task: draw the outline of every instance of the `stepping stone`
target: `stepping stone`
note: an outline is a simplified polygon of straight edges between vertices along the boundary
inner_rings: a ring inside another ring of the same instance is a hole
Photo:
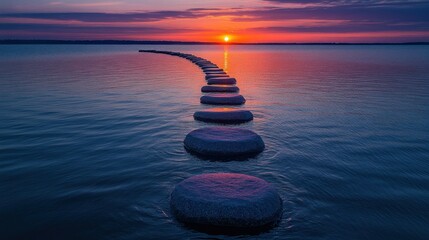
[[[204,69],[203,72],[208,73],[219,73],[217,72],[225,73],[222,69],[216,68],[218,69],[213,68],[211,69]]]
[[[171,194],[170,203],[171,211],[177,220],[191,227],[199,228],[203,230],[215,228],[221,233],[230,230],[235,230],[243,233],[252,232],[259,229],[265,231],[274,226],[280,221],[283,209],[283,202],[280,196],[274,187],[269,183],[262,179],[248,175],[233,173],[211,173],[196,175],[188,178],[177,184]]]
[[[240,89],[236,86],[224,85],[210,85],[208,86],[203,86],[201,89],[202,92],[238,92],[239,90]]]
[[[223,71],[223,69],[218,67],[212,67],[208,68],[204,68],[203,71],[207,72],[214,71]]]
[[[207,81],[207,82],[209,85],[220,84],[226,84],[230,85],[232,84],[236,84],[236,80],[235,78],[227,77],[216,77],[214,78],[209,78]]]
[[[216,69],[220,68],[216,65],[214,64],[199,64],[199,65],[203,70],[206,69],[218,68]]]
[[[214,108],[212,109],[200,111],[195,112],[193,116],[195,120],[206,122],[225,123],[232,124],[237,123],[235,124],[247,122],[253,120],[253,115],[250,111],[246,110],[233,109],[229,108]]]
[[[245,99],[242,95],[238,94],[221,93],[217,93],[215,94],[211,94],[205,95],[200,98],[200,102],[203,104],[222,105],[240,105],[244,104],[246,100]]]
[[[221,70],[218,70],[214,71],[204,71],[203,70],[204,74],[209,75],[226,75],[227,73]]]
[[[210,63],[212,64],[203,64],[205,65],[198,64],[202,66],[199,66],[204,70],[216,69],[220,69],[217,65]]]
[[[252,131],[240,128],[224,127],[208,127],[198,129],[191,132],[185,137],[184,144],[186,149],[191,152],[199,155],[219,158],[226,157],[253,156],[258,154],[264,150],[265,146],[261,137]]]
[[[226,77],[231,77],[226,73],[206,73],[205,78],[207,80],[215,78]]]
[[[223,71],[204,71],[204,73],[208,76],[218,76],[227,75],[227,73]]]
[[[219,73],[213,74],[209,73],[211,74],[206,74],[205,79],[208,80],[214,78],[227,77],[229,78],[230,76],[228,74],[224,73]]]

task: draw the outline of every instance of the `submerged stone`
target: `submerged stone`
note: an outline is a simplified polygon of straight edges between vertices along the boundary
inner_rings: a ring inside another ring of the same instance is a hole
[[[283,204],[281,197],[273,186],[269,183],[262,179],[248,175],[233,173],[212,173],[208,174],[203,174],[190,177],[177,184],[171,194],[170,203],[171,210],[176,219],[189,226],[205,227],[219,227],[219,229],[228,228],[232,228],[251,231],[253,228],[272,227],[280,220],[282,214]]]
[[[246,110],[235,109],[227,108],[214,108],[208,110],[198,111],[194,113],[194,119],[201,121],[207,122],[224,123],[230,124],[247,122],[253,120],[253,115],[250,111]]]

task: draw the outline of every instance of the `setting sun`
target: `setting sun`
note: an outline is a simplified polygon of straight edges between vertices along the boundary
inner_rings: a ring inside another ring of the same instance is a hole
[[[229,42],[230,38],[229,36],[224,36],[224,42]]]

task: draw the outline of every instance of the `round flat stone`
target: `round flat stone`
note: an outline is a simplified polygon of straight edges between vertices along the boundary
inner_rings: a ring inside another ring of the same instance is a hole
[[[198,111],[194,113],[194,119],[201,121],[207,122],[224,123],[234,124],[235,123],[242,123],[247,122],[253,120],[253,115],[250,111],[246,110],[235,109],[227,108],[214,108],[208,110]]]
[[[198,65],[203,71],[207,69],[212,69],[219,68],[217,66],[213,65],[205,65],[209,67],[207,67],[199,65]]]
[[[245,99],[242,95],[238,94],[226,93],[213,93],[215,94],[211,94],[205,95],[200,98],[200,102],[204,104],[223,105],[240,105],[244,104],[246,100]]]
[[[220,72],[224,72],[223,69],[215,68],[210,68],[208,69],[203,69],[203,71],[207,73],[210,73],[215,72],[213,73]]]
[[[227,73],[223,71],[202,71],[207,75],[227,75]]]
[[[211,79],[209,78],[225,77],[229,77],[229,75],[227,73],[223,72],[205,72],[206,77],[205,75],[206,80]]]
[[[209,85],[207,86],[203,86],[201,89],[202,92],[238,92],[239,90],[240,89],[236,86],[224,85]]]
[[[230,85],[232,84],[236,84],[236,80],[235,78],[227,77],[216,77],[208,79],[207,78],[207,82],[209,85],[220,84],[226,84]]]
[[[205,79],[208,80],[214,78],[230,78],[230,76],[228,74],[224,73],[206,73]]]
[[[208,69],[206,70],[213,69],[221,69],[216,65],[211,63],[209,64],[199,64],[202,69]]]
[[[194,153],[205,156],[220,157],[234,157],[255,155],[263,151],[265,147],[264,143],[261,137],[252,131],[240,128],[220,127],[208,127],[195,130],[189,133],[184,140],[184,144],[186,149]]]
[[[208,68],[205,68],[200,66],[200,68],[204,71],[209,69],[213,69],[213,70],[217,68],[217,66],[212,66]]]
[[[203,69],[218,68],[218,66],[214,64],[210,63],[205,63],[203,64],[197,64]]]
[[[190,177],[177,184],[171,194],[170,205],[172,212],[176,219],[190,226],[194,225],[198,226],[236,228],[246,230],[244,229],[258,228],[275,225],[281,218],[283,206],[282,200],[275,188],[269,183],[262,179],[248,175],[233,173],[212,173],[208,174],[203,174]]]

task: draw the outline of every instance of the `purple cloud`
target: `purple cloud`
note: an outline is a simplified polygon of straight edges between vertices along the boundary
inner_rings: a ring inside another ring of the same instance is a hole
[[[175,29],[173,25],[167,29],[149,26],[153,23],[169,19],[197,19],[212,16],[223,16],[240,29],[240,22],[246,22],[247,30],[254,31],[280,33],[345,33],[398,31],[428,33],[424,36],[429,36],[429,1],[344,0],[340,1],[288,0],[263,0],[267,2],[279,3],[279,6],[262,6],[258,8],[196,8],[179,11],[154,11],[123,13],[84,12],[18,13],[13,12],[0,14],[0,21],[7,18],[9,23],[0,24],[0,39],[12,36],[11,32],[36,31],[46,33],[50,31],[71,34],[81,31],[89,34],[116,33],[124,35],[138,32],[142,34],[159,33],[187,33],[197,32],[202,30],[189,25],[187,29]],[[80,26],[74,25],[70,26],[63,23],[53,24],[37,24],[37,20],[60,21],[74,21],[81,22]],[[116,23],[126,23],[128,22],[141,22],[150,27],[116,27]],[[282,7],[282,3],[292,3],[305,4],[301,7]],[[248,27],[250,22],[265,26],[256,28]],[[102,23],[103,26],[85,26],[85,23]],[[31,25],[22,23],[35,20]]]

